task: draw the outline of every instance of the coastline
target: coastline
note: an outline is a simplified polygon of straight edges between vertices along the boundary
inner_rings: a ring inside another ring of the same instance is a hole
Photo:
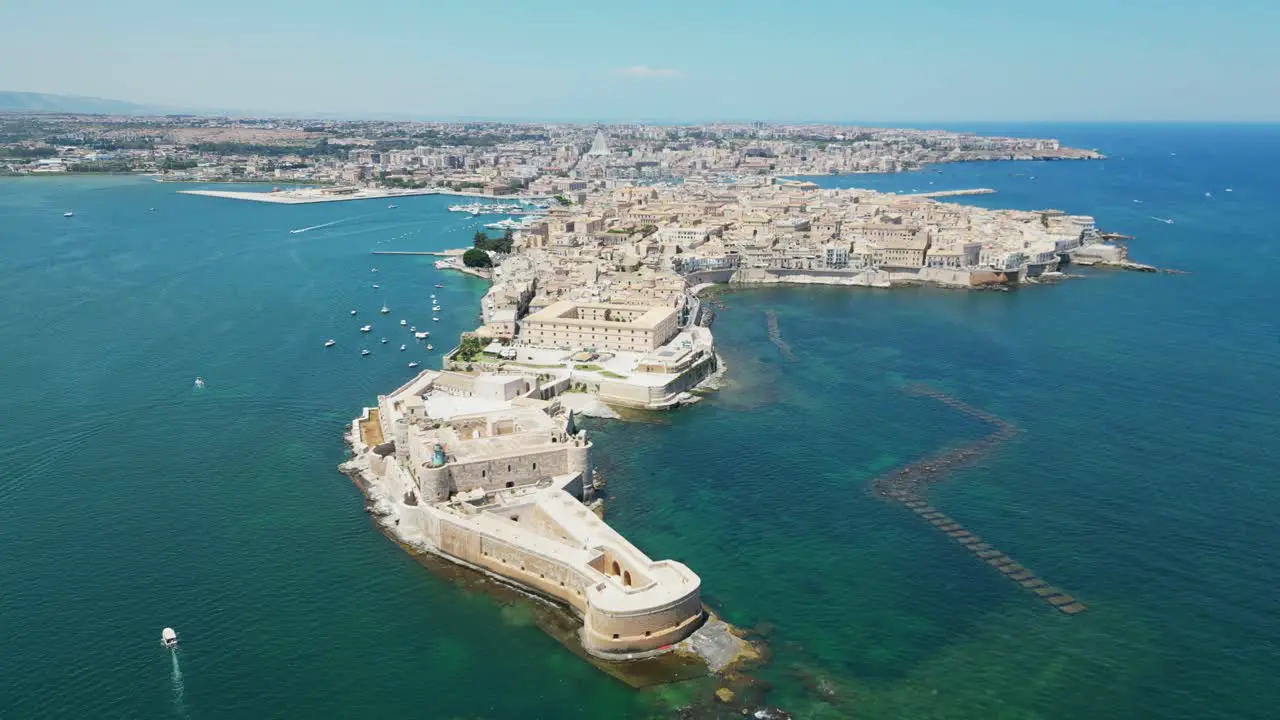
[[[545,195],[494,195],[483,193],[436,188],[405,189],[393,188],[363,188],[344,193],[338,193],[331,189],[316,191],[307,190],[270,192],[229,191],[223,190],[178,190],[179,194],[196,195],[216,198],[288,205],[295,205],[377,199],[391,199],[410,196],[437,195],[502,200],[538,200],[552,197]],[[256,181],[252,184],[271,184]]]

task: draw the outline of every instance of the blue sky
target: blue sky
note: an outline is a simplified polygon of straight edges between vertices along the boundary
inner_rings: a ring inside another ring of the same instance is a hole
[[[0,3],[0,90],[69,93],[175,106],[373,116],[607,120],[985,121],[1280,120],[1280,0],[1057,0],[948,0],[748,0],[510,1],[358,0],[161,2],[157,0],[12,0]]]

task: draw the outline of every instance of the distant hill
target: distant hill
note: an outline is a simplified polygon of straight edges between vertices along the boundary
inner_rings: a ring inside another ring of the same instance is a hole
[[[117,100],[82,96],[24,92],[0,91],[0,111],[101,114],[146,115],[156,115],[174,111],[168,109]]]

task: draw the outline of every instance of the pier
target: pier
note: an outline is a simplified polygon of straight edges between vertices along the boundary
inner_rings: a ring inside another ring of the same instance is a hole
[[[934,529],[967,550],[973,557],[986,564],[1023,589],[1028,590],[1054,608],[1068,615],[1075,615],[1086,610],[1087,606],[1071,595],[1051,585],[1014,559],[926,501],[925,494],[929,485],[942,481],[953,470],[978,459],[1017,433],[1017,428],[1006,420],[966,404],[947,394],[922,384],[912,384],[902,388],[907,394],[932,398],[958,411],[995,427],[994,431],[972,443],[925,458],[886,473],[871,481],[871,489],[878,496],[901,504]]]
[[[922,198],[938,198],[968,196],[995,194],[997,191],[991,188],[974,188],[968,189],[947,190],[921,193],[914,193],[904,194],[903,197]]]

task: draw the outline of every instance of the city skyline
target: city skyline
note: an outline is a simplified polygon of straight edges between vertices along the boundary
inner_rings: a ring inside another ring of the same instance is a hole
[[[1096,0],[1060,5],[977,2],[955,7],[933,0],[885,6],[814,0],[803,4],[650,2],[642,6],[602,7],[576,1],[423,7],[414,6],[224,2],[216,7],[176,10],[154,0],[126,0],[107,7],[78,0],[57,1],[0,8],[0,24],[20,29],[0,51],[0,90],[79,95],[185,110],[345,117],[607,122],[784,121],[840,122],[1280,121],[1280,94],[1276,79],[1245,79],[1248,69],[1280,64],[1280,51],[1268,41],[1266,29],[1280,22],[1280,6],[1246,0],[1209,8],[1182,0],[1116,8]]]

